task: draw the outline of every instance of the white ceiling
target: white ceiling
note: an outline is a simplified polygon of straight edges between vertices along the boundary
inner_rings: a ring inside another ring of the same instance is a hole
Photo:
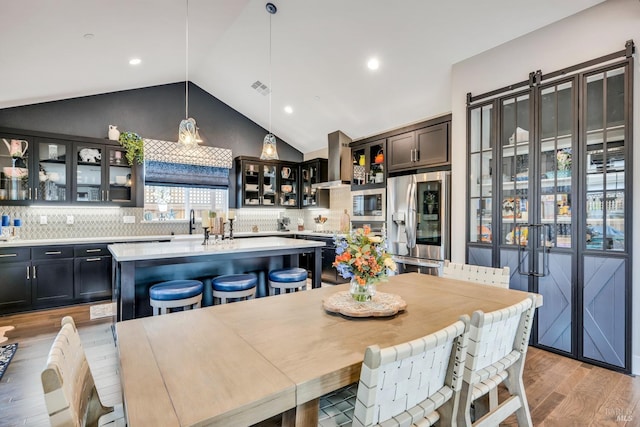
[[[438,0],[274,0],[279,12],[272,17],[272,131],[304,153],[326,147],[327,133],[340,129],[354,140],[451,111],[450,89],[450,68],[455,63],[592,6],[603,0]],[[0,108],[163,84],[185,80],[185,0],[21,0],[0,2],[0,59]],[[189,0],[189,80],[264,127],[269,128],[269,99],[249,87],[256,79],[269,84],[269,19],[264,0]],[[377,56],[382,64],[377,72],[370,72],[365,65],[370,56]],[[143,64],[133,67],[127,64],[131,57],[140,57]],[[282,112],[286,103],[294,108],[292,116]],[[90,39],[83,37],[87,32],[95,35]],[[196,116],[198,122],[207,120]]]

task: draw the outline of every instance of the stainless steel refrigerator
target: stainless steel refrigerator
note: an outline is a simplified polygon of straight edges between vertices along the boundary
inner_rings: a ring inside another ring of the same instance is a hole
[[[398,265],[398,273],[409,272],[417,272],[440,275],[445,258],[450,260],[450,171],[440,171],[388,178],[387,183],[387,235],[388,249]]]

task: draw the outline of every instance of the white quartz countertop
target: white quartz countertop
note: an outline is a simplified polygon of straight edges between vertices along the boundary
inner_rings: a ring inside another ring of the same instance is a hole
[[[250,238],[235,239],[229,243],[202,245],[202,240],[186,239],[164,242],[133,243],[114,244],[107,246],[117,262],[186,257],[208,256],[214,254],[226,254],[256,252],[265,252],[283,249],[310,248],[326,246],[324,242],[309,240],[278,237],[258,237]]]
[[[100,237],[72,238],[42,239],[17,239],[5,241],[0,241],[0,247],[27,247],[38,246],[61,245],[92,244],[102,243],[129,242],[137,242],[158,241],[162,240],[169,241],[176,236],[168,235],[150,235],[148,236],[122,236]]]
[[[44,239],[17,239],[5,241],[0,241],[0,248],[5,247],[27,247],[40,246],[65,245],[112,243],[150,242],[165,241],[197,241],[201,243],[203,239],[203,233],[198,233],[194,234],[158,235],[123,236],[70,238]],[[242,238],[251,237],[282,236],[315,236],[329,238],[333,238],[336,234],[318,232],[310,230],[298,231],[291,230],[289,231],[270,231],[248,232],[234,232],[234,237]],[[345,234],[337,234],[341,237]]]

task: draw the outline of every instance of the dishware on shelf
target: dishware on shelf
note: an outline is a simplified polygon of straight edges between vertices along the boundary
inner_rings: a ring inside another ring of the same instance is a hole
[[[121,185],[125,185],[127,181],[127,177],[125,176],[116,176],[115,179],[116,184]]]
[[[282,178],[287,179],[288,179],[291,173],[291,168],[287,167],[283,167],[281,171],[281,174]]]
[[[8,150],[11,157],[18,158],[22,158],[25,154],[28,148],[28,142],[25,140],[11,139],[10,142],[7,139],[3,138],[3,140]]]
[[[246,184],[245,187],[246,191],[258,191],[258,185],[256,184]]]
[[[51,160],[58,160],[58,146],[55,144],[49,144],[48,147],[48,158]]]
[[[26,168],[14,167],[9,166],[11,167],[5,167],[4,166],[3,171],[6,177],[15,178],[23,178],[28,176],[28,169]]]
[[[281,191],[285,193],[291,193],[293,189],[293,186],[291,185],[281,185]]]

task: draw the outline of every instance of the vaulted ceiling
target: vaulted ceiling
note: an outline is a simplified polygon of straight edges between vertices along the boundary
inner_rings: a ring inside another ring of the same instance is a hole
[[[325,147],[328,133],[339,129],[356,139],[451,111],[450,89],[450,69],[455,63],[600,3],[603,0],[540,0],[533,2],[520,0],[400,0],[274,0],[279,12],[273,16],[266,13],[264,0],[189,0],[188,79],[265,128],[269,128],[269,98],[250,87],[257,80],[272,87],[272,131],[304,153]],[[0,108],[182,81],[186,79],[186,0],[24,0],[0,2],[0,59]],[[370,57],[378,57],[381,66],[373,72],[365,66]],[[271,68],[269,64],[269,16],[272,28]],[[135,67],[127,62],[135,56],[143,61]],[[284,113],[284,105],[292,106],[293,114]],[[199,123],[207,117],[195,117]]]

